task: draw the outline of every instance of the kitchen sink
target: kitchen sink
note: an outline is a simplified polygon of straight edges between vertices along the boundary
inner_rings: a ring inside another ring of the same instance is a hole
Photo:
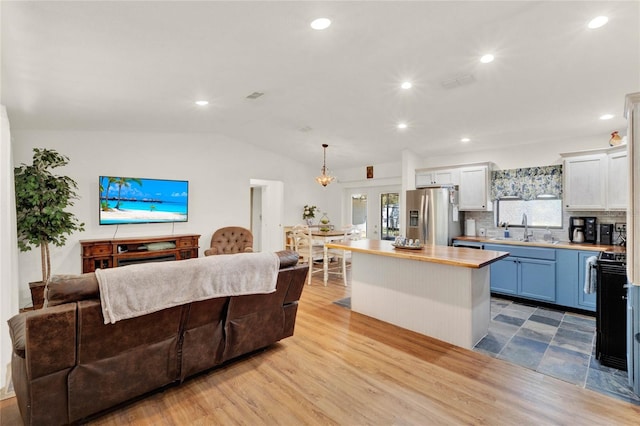
[[[505,242],[511,241],[523,243],[546,243],[554,245],[558,244],[561,241],[557,240],[553,241],[549,242],[550,241],[537,240],[529,239],[531,240],[525,242],[523,238],[515,238],[507,237],[509,238],[501,237],[493,237],[489,240],[496,241],[507,241]]]

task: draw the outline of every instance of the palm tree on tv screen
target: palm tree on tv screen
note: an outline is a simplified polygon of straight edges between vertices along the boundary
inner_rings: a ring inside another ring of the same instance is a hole
[[[141,179],[135,178],[131,178],[117,177],[114,182],[118,185],[118,195],[116,204],[115,209],[120,209],[121,201],[121,191],[123,186],[126,188],[130,188],[132,183],[136,183],[142,187],[142,183]]]

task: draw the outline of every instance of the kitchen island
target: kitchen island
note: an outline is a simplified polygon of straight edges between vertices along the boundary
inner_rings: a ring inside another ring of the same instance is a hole
[[[348,250],[352,251],[352,278],[351,307],[353,311],[426,335],[466,348],[470,349],[487,334],[490,318],[490,273],[488,265],[507,256],[507,252],[440,246],[426,246],[418,250],[393,247],[391,241],[369,240],[326,243],[327,248]]]

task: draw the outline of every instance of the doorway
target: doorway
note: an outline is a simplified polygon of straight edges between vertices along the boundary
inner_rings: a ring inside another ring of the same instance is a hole
[[[256,253],[261,251],[262,235],[262,187],[250,187],[251,195],[251,231],[253,235],[253,249]]]
[[[254,238],[254,251],[270,251],[274,252],[282,249],[284,245],[282,225],[284,208],[283,203],[284,184],[280,181],[275,181],[254,179],[250,179],[251,196],[251,225]],[[255,245],[257,240],[259,245]]]

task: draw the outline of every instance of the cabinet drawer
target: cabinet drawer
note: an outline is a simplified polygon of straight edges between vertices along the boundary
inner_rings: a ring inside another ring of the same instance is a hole
[[[109,244],[104,244],[100,245],[86,246],[83,249],[83,256],[92,256],[107,255],[111,254],[112,250],[112,246]]]
[[[192,239],[194,238],[182,238],[177,241],[177,247],[192,247],[198,244]]]
[[[556,253],[555,249],[535,247],[527,247],[511,245],[495,244],[485,244],[485,249],[488,250],[505,251],[509,252],[511,256],[546,260],[556,260]]]

